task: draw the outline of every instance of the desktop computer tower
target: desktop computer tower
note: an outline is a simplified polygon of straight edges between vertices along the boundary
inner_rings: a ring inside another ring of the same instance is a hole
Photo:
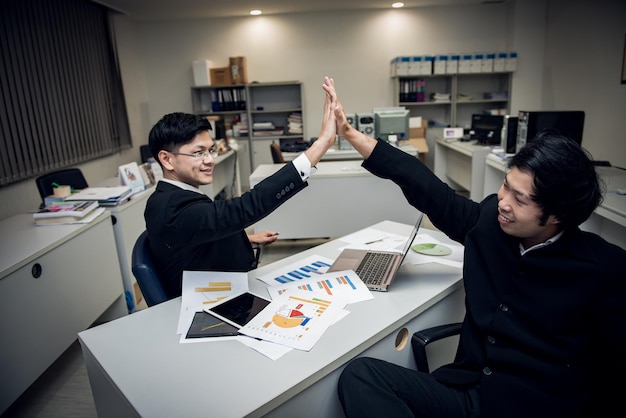
[[[375,133],[375,128],[374,113],[360,113],[356,115],[357,123],[357,129],[362,132],[371,137],[374,137]]]
[[[338,146],[340,150],[348,150],[353,149],[352,145],[344,138],[340,136],[339,135],[338,142]],[[358,129],[357,125],[356,114],[352,113],[346,113],[346,117],[351,126],[356,127],[354,128]]]
[[[580,144],[582,143],[582,139],[585,115],[584,111],[519,111],[516,150],[517,153],[527,142],[532,140],[537,134],[543,130],[552,130],[573,140]]]
[[[508,115],[504,115],[504,119],[502,128],[501,141],[500,145],[504,152],[508,154],[514,154],[516,151],[517,136],[518,126],[518,116]]]

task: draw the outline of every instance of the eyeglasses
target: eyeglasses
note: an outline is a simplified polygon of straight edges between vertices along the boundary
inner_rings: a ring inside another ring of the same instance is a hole
[[[213,157],[214,159],[218,157],[219,154],[217,148],[210,148],[212,149],[201,151],[197,151],[193,153],[184,153],[169,151],[173,154],[176,155],[180,155],[189,156],[196,160],[202,161],[206,159],[209,155]]]

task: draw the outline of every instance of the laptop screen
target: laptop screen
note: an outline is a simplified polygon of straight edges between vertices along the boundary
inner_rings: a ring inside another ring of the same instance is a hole
[[[410,235],[403,248],[402,253],[402,260],[400,261],[403,261],[407,254],[416,236],[421,224],[423,217],[423,213],[420,213],[420,214],[416,223]]]

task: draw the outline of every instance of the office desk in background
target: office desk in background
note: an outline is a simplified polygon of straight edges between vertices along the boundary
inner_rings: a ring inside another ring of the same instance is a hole
[[[329,328],[310,352],[292,350],[274,361],[235,340],[180,344],[176,330],[182,301],[178,298],[149,308],[112,322],[81,332],[79,336],[99,417],[169,416],[200,417],[257,417],[266,415],[276,417],[293,417],[300,416],[330,418],[343,416],[336,391],[338,377],[345,364],[356,356],[371,356],[384,359],[408,367],[415,367],[410,342],[401,338],[405,328],[408,337],[423,327],[461,320],[464,314],[461,269],[434,263],[416,265],[404,265],[389,292],[374,292],[374,299],[348,305],[349,314]],[[335,259],[346,242],[335,240],[249,272],[249,287],[252,292],[267,296],[266,284],[255,278],[314,254]],[[372,226],[379,230],[408,236],[413,226],[386,221]],[[443,359],[454,355],[455,344],[451,342],[447,349],[441,348],[435,353]],[[442,233],[427,230],[420,230],[444,242],[449,241]]]
[[[308,180],[309,185],[269,215],[254,224],[255,231],[274,230],[280,232],[279,239],[297,239],[326,237],[335,238],[352,232],[385,219],[403,223],[414,224],[417,218],[417,210],[408,204],[399,187],[390,181],[376,177],[360,166],[363,161],[322,161],[317,164],[317,172]],[[250,183],[252,187],[281,168],[284,164],[263,164],[258,166],[250,176]]]
[[[447,183],[452,187],[458,190],[459,188],[467,191],[471,199],[475,201],[481,201],[483,194],[484,172],[485,158],[491,151],[490,147],[476,144],[476,141],[465,142],[459,141],[447,141],[438,137],[435,142],[434,167],[435,174],[443,181]]]
[[[113,232],[109,213],[105,212],[89,224],[67,225],[35,226],[31,213],[14,216],[0,222],[0,330],[3,342],[0,346],[0,414],[18,398],[76,339],[77,333],[87,328],[96,321],[104,321],[120,317],[127,314]]]
[[[340,150],[337,145],[335,145],[329,149],[321,159],[321,161],[335,161],[358,160],[363,160],[362,156],[357,151],[353,149]],[[406,143],[398,147],[403,151],[415,156],[418,156],[418,148]],[[296,158],[301,152],[283,152],[282,154],[285,161],[288,162]]]
[[[626,195],[617,195],[616,190],[622,188],[626,188],[626,171],[615,167],[606,167],[598,166],[596,171],[606,184],[606,193],[603,201],[586,222],[581,225],[581,229],[596,233],[608,241],[626,249]],[[504,161],[496,155],[490,153],[486,158],[484,181],[484,196],[497,192],[503,180],[506,166]]]

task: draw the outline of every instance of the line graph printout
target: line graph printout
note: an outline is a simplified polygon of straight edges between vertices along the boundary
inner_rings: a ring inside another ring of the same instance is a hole
[[[271,286],[267,289],[270,296],[273,299],[280,296],[285,293],[289,293],[295,290],[304,291],[303,293],[297,292],[301,295],[305,295],[305,291],[320,297],[331,296],[339,296],[346,299],[346,303],[353,303],[375,298],[371,292],[359,278],[357,274],[352,270],[336,271],[304,279],[296,282],[292,282]]]
[[[309,351],[338,317],[342,315],[346,303],[344,299],[335,296],[321,297],[301,293],[297,294],[284,293],[276,298],[240,330],[242,334],[302,350]]]
[[[296,282],[318,276],[325,273],[334,260],[317,255],[313,255],[303,259],[271,272],[257,277],[260,280],[270,285],[285,284],[287,283]]]

